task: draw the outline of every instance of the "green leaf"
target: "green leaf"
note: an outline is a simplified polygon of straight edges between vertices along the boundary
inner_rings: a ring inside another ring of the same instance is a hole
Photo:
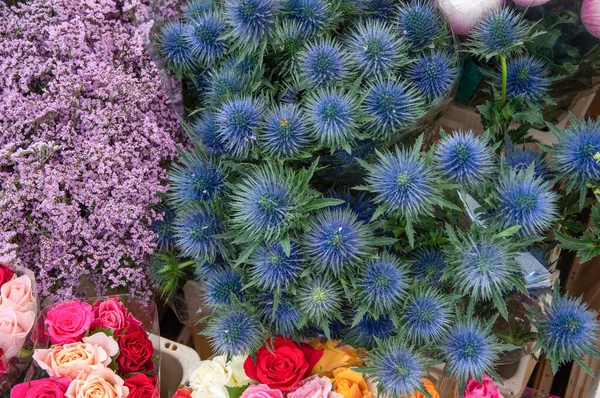
[[[289,257],[291,252],[291,244],[290,240],[289,235],[286,234],[280,241],[280,243],[283,249],[285,254]]]
[[[496,238],[508,237],[514,235],[521,227],[520,225],[516,225],[511,227],[510,227],[500,232],[495,235]]]
[[[229,398],[240,398],[241,396],[250,385],[251,384],[247,384],[247,385],[237,387],[233,387],[225,386],[227,390]]]
[[[235,265],[237,266],[243,264],[250,256],[259,245],[258,241],[248,245],[246,248],[240,255],[236,261]]]
[[[311,201],[305,206],[305,210],[308,212],[317,210],[322,208],[339,205],[345,203],[345,201],[341,199],[329,198],[318,198]]]

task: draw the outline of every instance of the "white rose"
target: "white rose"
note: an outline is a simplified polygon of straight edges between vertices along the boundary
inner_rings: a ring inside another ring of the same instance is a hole
[[[219,395],[215,395],[222,391],[224,392],[223,398],[227,398],[225,386],[231,384],[232,373],[231,369],[225,365],[226,358],[223,356],[218,356],[210,360],[201,361],[197,368],[193,370],[190,376],[190,385],[194,390],[201,391],[211,391],[216,397],[222,397]]]
[[[233,386],[242,386],[253,383],[253,380],[248,377],[245,372],[243,367],[246,357],[244,356],[233,356],[227,364],[231,371],[232,375]]]
[[[195,388],[192,393],[192,398],[228,398],[229,396],[227,391],[224,386],[213,386],[209,388],[203,387],[197,390]]]

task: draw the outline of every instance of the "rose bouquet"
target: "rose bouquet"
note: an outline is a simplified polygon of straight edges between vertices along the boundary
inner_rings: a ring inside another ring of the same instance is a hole
[[[38,307],[37,292],[34,275],[30,270],[6,264],[0,262],[0,394],[7,392],[12,385],[16,384],[31,362],[31,342],[28,338],[34,325]]]
[[[154,303],[131,296],[115,296],[91,300],[75,300],[56,303],[44,309],[41,313],[32,337],[35,342],[33,357],[34,363],[27,375],[26,381],[13,387],[10,398],[30,398],[42,396],[56,398],[78,398],[95,396],[117,398],[159,398],[158,377],[160,354],[155,351],[150,332],[157,336],[156,308]]]

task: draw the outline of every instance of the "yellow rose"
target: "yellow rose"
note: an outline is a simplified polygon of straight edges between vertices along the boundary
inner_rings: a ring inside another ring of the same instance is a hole
[[[337,368],[341,367],[358,366],[362,366],[362,361],[360,358],[360,352],[354,348],[348,345],[338,346],[339,341],[333,340],[328,340],[324,342],[318,340],[314,340],[309,343],[314,349],[323,350],[323,354],[320,360],[314,367],[312,371],[312,375],[320,374],[321,376],[332,377],[332,371]]]
[[[424,378],[423,379],[423,386],[426,390],[431,396],[431,398],[440,398],[440,396],[436,389],[435,385],[428,379]],[[414,392],[416,393],[411,396],[411,398],[426,398],[425,395],[420,392]]]
[[[333,374],[333,391],[341,395],[345,398],[373,398],[373,393],[369,390],[368,386],[361,373],[352,370],[348,368],[338,368],[332,372]]]

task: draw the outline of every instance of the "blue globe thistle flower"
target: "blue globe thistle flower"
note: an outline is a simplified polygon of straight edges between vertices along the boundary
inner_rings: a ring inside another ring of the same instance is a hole
[[[523,147],[519,148],[511,145],[506,145],[504,153],[503,162],[507,167],[517,171],[526,171],[532,164],[534,169],[534,176],[540,178],[545,176],[547,172],[547,163],[543,153],[534,150],[530,148]]]
[[[377,339],[382,340],[395,336],[395,328],[393,323],[389,316],[381,316],[376,319],[368,314],[365,314],[357,325],[350,328],[344,339],[344,342],[354,347],[369,349],[375,348]]]
[[[178,162],[173,164],[173,168],[169,174],[170,189],[169,200],[173,206],[178,207],[185,205],[191,202],[197,202],[199,203],[212,200],[218,195],[223,192],[225,188],[223,171],[213,161],[198,153],[183,153],[179,158]]]
[[[408,79],[416,88],[420,94],[426,97],[432,102],[448,93],[452,84],[455,80],[458,74],[457,60],[455,54],[448,51],[436,50],[429,53],[421,55],[410,67],[408,73]]]
[[[152,282],[156,285],[161,293],[161,298],[169,299],[181,288],[190,277],[190,266],[193,262],[183,262],[176,253],[171,251],[163,253],[154,253],[149,261],[148,274]]]
[[[526,102],[534,104],[542,101],[548,95],[548,91],[550,87],[549,71],[543,61],[531,55],[520,55],[507,61],[507,97],[523,96]]]
[[[421,344],[437,341],[441,338],[448,329],[452,317],[451,310],[451,299],[446,295],[433,288],[424,288],[420,285],[411,293],[406,301],[404,308],[402,322],[403,326],[407,333],[408,337]]]
[[[284,87],[284,92],[281,99],[281,103],[285,104],[289,104],[296,105],[300,104],[302,100],[304,95],[304,91],[300,89],[299,85],[293,85]]]
[[[494,154],[484,138],[480,136],[475,136],[472,131],[457,131],[449,135],[444,135],[437,146],[435,153],[435,160],[437,168],[442,176],[452,182],[456,183],[469,187],[473,187],[487,180],[490,176],[493,170],[494,162]]]
[[[276,335],[281,335],[285,337],[296,336],[299,329],[298,325],[300,321],[300,312],[297,307],[294,296],[283,292],[279,298],[277,308],[273,315],[274,296],[271,292],[261,297],[259,305],[261,317],[266,320],[270,330]]]
[[[553,166],[565,180],[568,192],[572,190],[576,187],[582,191],[583,202],[587,190],[585,184],[600,185],[600,163],[593,156],[600,151],[600,119],[595,121],[589,120],[579,122],[572,116],[570,128],[561,130],[554,126],[550,126],[553,133],[557,136],[558,142],[554,144],[552,148],[553,158]]]
[[[162,26],[157,42],[157,48],[160,55],[164,58],[167,69],[171,70],[180,77],[185,74],[190,73],[196,66],[195,58],[185,38],[186,26],[180,21],[171,21]]]
[[[308,138],[307,123],[302,113],[295,105],[283,105],[278,106],[269,112],[265,118],[263,133],[260,138],[264,153],[275,158],[291,159],[301,154],[309,142]]]
[[[342,301],[342,294],[339,288],[339,283],[332,281],[329,277],[322,275],[314,276],[305,282],[298,291],[297,298],[297,302],[301,313],[302,319],[320,327],[324,331],[326,336],[329,335],[329,325],[332,320],[340,316]]]
[[[412,396],[415,391],[425,392],[422,383],[422,378],[426,375],[425,368],[428,364],[421,356],[420,351],[415,349],[407,344],[402,335],[394,338],[389,339],[378,342],[377,347],[369,352],[368,364],[363,368],[366,374],[370,376],[372,382],[377,383],[378,393],[379,396],[399,397]]]
[[[234,296],[240,301],[244,301],[245,296],[242,290],[243,286],[242,276],[232,268],[228,268],[220,270],[216,270],[209,275],[208,276],[206,285],[205,300],[210,306],[228,305],[232,305],[232,296]]]
[[[497,189],[497,197],[496,216],[500,225],[504,229],[518,225],[522,227],[517,233],[522,236],[534,236],[542,234],[549,229],[558,216],[557,195],[551,191],[551,182],[545,182],[541,179],[534,176],[533,168],[522,171],[511,171],[507,173],[503,173],[498,182]]]
[[[210,156],[220,156],[225,152],[225,148],[218,137],[219,127],[215,114],[211,112],[203,112],[202,115],[191,124],[189,134],[192,141],[197,147],[202,147]]]
[[[302,29],[301,24],[294,20],[284,19],[276,25],[271,44],[277,56],[276,60],[277,67],[281,69],[281,75],[293,77],[298,75],[300,53],[302,52],[305,47],[308,38]]]
[[[323,31],[331,15],[331,11],[328,3],[323,0],[286,0],[283,7],[283,11],[286,17],[297,23],[300,28],[303,35],[314,35]]]
[[[347,44],[348,50],[355,67],[360,71],[362,76],[372,76],[393,75],[396,70],[406,62],[407,58],[405,55],[407,49],[406,42],[400,39],[392,27],[381,21],[375,20],[367,20],[358,24],[350,34]]]
[[[296,212],[297,198],[293,189],[294,174],[288,170],[271,164],[269,164],[250,171],[244,179],[234,187],[231,203],[233,213],[230,225],[237,231],[235,238],[241,242],[264,240],[268,242],[274,242],[281,238],[297,215]]]
[[[224,68],[218,72],[214,71],[209,72],[206,78],[206,88],[203,94],[206,96],[209,101],[216,105],[219,105],[227,98],[245,93],[248,89],[248,86],[251,84],[248,77],[230,68]]]
[[[359,292],[357,303],[366,306],[370,311],[376,315],[392,313],[397,310],[405,296],[409,283],[409,278],[406,271],[406,268],[397,257],[387,253],[383,253],[380,258],[370,260],[359,276],[357,282],[357,288]]]
[[[304,240],[304,251],[306,255],[320,271],[331,271],[336,275],[342,272],[347,271],[361,261],[364,256],[370,253],[372,249],[373,232],[363,223],[358,221],[356,215],[348,209],[327,209],[317,214],[312,221],[310,231],[306,233]]]
[[[260,128],[260,124],[262,117],[262,107],[256,99],[248,96],[236,97],[230,100],[226,100],[217,111],[216,115],[216,119],[219,129],[217,134],[220,141],[229,155],[238,158],[243,158],[247,157],[250,151],[257,143],[256,131]]]
[[[225,23],[220,14],[213,12],[207,12],[190,21],[185,27],[184,34],[184,39],[196,61],[205,66],[211,66],[227,52],[227,42],[219,37],[227,30]]]
[[[197,262],[194,271],[194,276],[197,281],[202,281],[204,280],[215,272],[227,270],[231,268],[229,264],[225,261],[221,255],[216,255],[215,258],[210,261],[201,261]]]
[[[379,79],[370,85],[370,90],[362,106],[364,113],[372,117],[368,130],[373,136],[381,138],[387,138],[396,133],[412,125],[423,115],[425,110],[424,99],[417,92],[415,88],[404,81],[398,81],[395,79],[385,80]]]
[[[290,253],[291,254],[287,255],[280,243],[261,245],[254,251],[249,262],[251,266],[251,284],[263,289],[271,291],[278,290],[287,290],[297,277],[298,278],[303,269],[303,260],[300,253],[300,247],[291,242]]]
[[[156,235],[154,241],[157,245],[157,249],[160,251],[166,251],[172,248],[175,244],[174,225],[175,211],[169,207],[161,203],[155,210],[162,215],[162,219],[154,219],[151,225],[151,229]]]
[[[240,355],[246,356],[250,353],[254,352],[264,343],[265,335],[265,331],[257,315],[251,310],[238,304],[230,307],[224,307],[214,313],[208,324],[208,326],[203,333],[208,337],[212,347],[216,354],[221,355],[226,354],[232,356]]]
[[[176,244],[183,256],[194,258],[201,261],[212,261],[217,254],[225,254],[223,244],[221,240],[214,236],[224,232],[224,226],[218,218],[213,209],[205,205],[189,205],[179,210],[174,225],[175,232]]]
[[[469,378],[481,379],[484,374],[495,374],[494,368],[494,363],[497,359],[501,346],[497,344],[490,330],[491,325],[484,325],[470,316],[458,316],[456,321],[452,326],[440,344],[441,349],[441,353],[446,363],[446,371],[451,375],[459,379],[461,385],[463,386]]]
[[[397,7],[397,3],[392,0],[358,0],[358,11],[366,15],[367,17],[388,22],[392,22],[396,13]]]
[[[414,49],[422,49],[428,45],[442,34],[443,30],[442,18],[434,3],[430,1],[420,0],[416,0],[409,4],[401,3],[398,14],[398,29],[404,36]]]
[[[580,364],[584,363],[583,357],[586,355],[594,357],[600,357],[600,353],[595,346],[599,336],[600,325],[597,319],[598,314],[589,308],[587,304],[582,302],[582,298],[575,298],[559,295],[560,287],[556,283],[554,291],[552,302],[545,305],[544,313],[536,316],[534,323],[538,331],[536,349],[541,348],[543,353],[552,360],[552,367],[555,374],[561,364],[574,360]]]
[[[302,80],[306,87],[324,86],[339,83],[347,79],[348,75],[348,67],[350,59],[346,51],[335,41],[329,38],[321,39],[313,43],[308,44],[299,57],[300,72]]]
[[[524,42],[532,38],[531,29],[524,20],[521,14],[509,8],[491,9],[475,26],[471,34],[471,40],[468,44],[471,52],[488,60],[497,56],[507,56],[520,50]]]
[[[369,222],[375,210],[375,206],[366,195],[364,192],[356,194],[354,194],[347,185],[342,191],[331,189],[328,190],[328,195],[333,198],[344,200],[344,203],[339,205],[330,207],[331,210],[337,208],[341,209],[348,208],[354,212],[357,216],[357,220],[362,221],[366,223]]]
[[[446,258],[441,250],[433,247],[424,247],[415,251],[412,255],[413,265],[412,263],[411,272],[417,280],[423,281],[430,286],[439,286],[439,283],[448,265]]]
[[[410,151],[396,147],[395,152],[378,153],[380,163],[370,166],[366,180],[369,185],[369,190],[375,193],[375,202],[384,207],[386,212],[398,212],[406,218],[414,218],[430,209],[434,201],[434,197],[438,195],[438,190],[435,184],[437,177],[432,169],[425,163],[425,159],[416,150]]]
[[[358,106],[355,97],[349,93],[345,93],[340,89],[327,88],[320,89],[310,96],[306,105],[307,120],[311,128],[311,135],[320,145],[334,149],[347,146],[356,139],[358,123]]]
[[[256,71],[258,66],[257,60],[252,55],[248,55],[241,58],[237,56],[232,56],[225,60],[223,64],[223,69],[233,71],[247,77],[253,76]]]
[[[186,3],[182,10],[182,13],[185,19],[190,21],[195,19],[202,18],[205,14],[215,10],[215,4],[213,0],[191,0]]]
[[[247,50],[252,50],[258,48],[270,35],[276,21],[276,17],[279,10],[279,2],[268,0],[246,0],[242,1],[234,0],[224,0],[224,11],[227,21],[232,28],[232,34],[237,41],[240,48]]]

